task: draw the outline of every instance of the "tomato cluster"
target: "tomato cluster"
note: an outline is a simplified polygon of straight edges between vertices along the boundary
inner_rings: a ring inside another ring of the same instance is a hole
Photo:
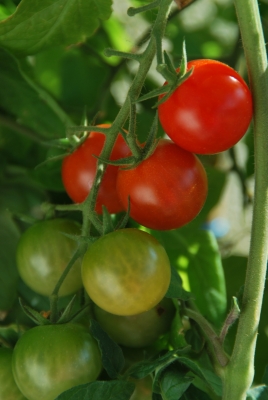
[[[150,345],[169,329],[175,312],[175,308],[172,301],[164,298],[170,283],[171,271],[168,257],[162,245],[151,235],[137,229],[125,228],[106,234],[89,246],[82,260],[78,259],[62,284],[61,295],[76,292],[82,284],[95,304],[94,309],[95,317],[106,332],[118,343],[126,346],[138,348]],[[52,400],[71,387],[96,380],[102,368],[100,354],[97,343],[85,326],[72,323],[48,324],[35,327],[25,332],[18,341],[13,351],[9,355],[9,373],[12,377],[12,390],[17,391],[19,400],[25,398],[35,400],[39,397],[45,400]],[[17,248],[17,258],[18,270],[25,283],[38,293],[50,295],[78,245],[75,239],[80,233],[80,227],[75,221],[60,219],[40,221],[33,225],[22,235]],[[0,365],[1,358],[6,359],[7,355],[0,355]]]
[[[158,230],[167,230],[179,228],[193,220],[203,207],[207,194],[207,180],[205,171],[201,163],[194,153],[201,154],[212,154],[226,150],[238,142],[248,129],[252,116],[252,98],[248,87],[239,74],[227,65],[214,60],[196,60],[188,63],[187,70],[193,69],[192,73],[158,108],[160,121],[166,133],[174,141],[160,140],[153,154],[131,170],[109,165],[104,175],[97,200],[96,211],[101,214],[103,204],[111,214],[127,209],[130,201],[130,216],[143,226]],[[105,141],[104,134],[91,132],[86,141],[64,160],[62,170],[63,182],[67,192],[73,201],[82,203],[91,189],[96,170],[96,158],[102,150]],[[119,135],[111,155],[111,161],[129,156],[129,151],[121,135]]]
[[[194,153],[209,154],[225,150],[235,144],[246,132],[252,116],[252,102],[250,92],[242,78],[228,66],[211,60],[198,60],[188,63],[188,70],[193,67],[193,73],[168,99],[159,105],[159,117],[165,131],[172,140],[160,139],[152,154],[133,168],[121,168],[108,165],[101,183],[95,210],[100,214],[104,205],[111,214],[127,210],[130,203],[130,216],[141,225],[153,229],[166,230],[179,228],[194,219],[203,207],[207,194],[207,177],[203,165]],[[176,311],[173,301],[164,297],[170,284],[171,274],[169,259],[164,248],[153,236],[139,229],[125,228],[104,235],[89,246],[83,257],[76,260],[60,288],[59,295],[64,296],[74,293],[83,287],[93,302],[93,313],[100,325],[118,345],[136,349],[151,345],[169,330]],[[13,350],[0,348],[0,369],[5,372],[0,378],[0,398],[7,398],[35,400],[40,397],[45,400],[52,400],[71,387],[96,380],[102,369],[101,355],[97,343],[87,327],[75,323],[47,324],[27,330],[21,337]],[[17,252],[17,267],[22,280],[33,290],[41,295],[50,296],[79,245],[75,238],[81,235],[81,226],[72,220],[56,219],[38,222],[25,231],[19,242]],[[97,161],[105,142],[105,135],[92,131],[82,145],[63,160],[62,179],[67,192],[74,202],[80,203],[84,201],[91,190],[97,167]],[[111,161],[127,157],[130,151],[123,137],[119,134],[111,154]],[[137,387],[132,399],[140,397]]]

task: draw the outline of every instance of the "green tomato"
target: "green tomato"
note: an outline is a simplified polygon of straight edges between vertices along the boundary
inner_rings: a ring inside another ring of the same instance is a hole
[[[13,374],[18,387],[28,400],[53,400],[61,393],[74,386],[87,383],[96,380],[101,370],[101,358],[98,346],[95,340],[90,334],[86,328],[81,325],[75,324],[64,324],[60,325],[52,325],[38,326],[31,329],[24,333],[18,341],[14,349],[12,364]]]
[[[142,379],[138,379],[130,378],[129,380],[134,383],[135,383],[135,389],[130,399],[131,400],[152,400],[152,379],[150,375],[149,375]]]
[[[12,358],[13,350],[8,348],[0,348],[0,399],[7,400],[27,400],[20,391],[14,379],[12,371]]]
[[[152,236],[145,232],[135,229],[121,229],[105,235],[91,245],[85,254],[82,265],[82,278],[85,289],[94,302],[103,309],[113,314],[130,316],[144,312],[149,310],[158,304],[165,295],[169,286],[170,282],[171,273],[169,260],[165,250],[159,242]]]
[[[101,326],[109,335],[113,340],[119,344],[127,347],[140,348],[151,345],[161,335],[168,331],[175,313],[175,308],[171,299],[164,298],[159,304],[150,310],[137,315],[127,316],[121,316],[112,314],[107,312],[96,305],[94,307],[94,313],[98,322]]]
[[[27,230],[23,234],[20,239],[17,250],[17,265],[19,273],[23,281],[34,291],[42,295],[49,296],[52,292],[61,275],[71,258],[77,247],[76,241],[64,235],[64,233],[72,235],[77,235],[81,234],[81,227],[75,221],[63,219],[53,219],[39,222],[33,225]],[[60,289],[59,294],[61,296],[72,294],[82,287],[81,272],[81,259],[78,259],[67,276]]]

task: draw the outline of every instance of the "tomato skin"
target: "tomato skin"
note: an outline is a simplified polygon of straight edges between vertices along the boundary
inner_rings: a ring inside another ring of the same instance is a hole
[[[17,261],[17,267],[22,280],[34,291],[45,296],[50,296],[61,275],[71,258],[77,247],[76,241],[63,235],[63,232],[68,234],[75,235],[81,234],[81,228],[79,224],[74,221],[65,219],[56,219],[52,220],[40,221],[33,225],[23,233],[18,244],[16,257]],[[81,259],[78,259],[73,266],[62,285],[59,292],[60,297],[74,293],[82,287],[81,270]]]
[[[90,382],[96,380],[101,370],[101,356],[96,342],[85,328],[77,324],[64,324],[60,325],[47,325],[34,327],[23,334],[17,343],[14,350],[12,362],[12,367],[15,380],[22,393],[26,396],[28,400],[53,400],[61,393],[74,386]]]
[[[126,211],[128,206],[128,196],[130,199],[130,216],[136,221],[142,225],[149,228],[159,230],[169,230],[181,227],[195,218],[202,208],[206,199],[207,193],[207,177],[203,165],[195,155],[182,149],[169,140],[164,139],[160,140],[154,153],[135,168],[127,170],[122,169],[118,171],[117,184],[118,195]]]
[[[104,145],[105,139],[105,135],[97,132],[91,132],[86,141],[71,154],[64,158],[62,166],[62,178],[65,189],[69,196],[74,202],[79,203],[84,201],[91,190],[96,171],[97,160],[93,155],[99,156]],[[106,207],[110,213],[116,213],[122,211],[123,208],[118,198],[115,187],[118,167],[109,165],[106,170],[102,181],[100,187],[97,199],[96,208],[96,212],[100,214],[102,213],[102,204]],[[110,159],[115,160],[126,157],[129,152],[129,149],[121,134],[119,134],[115,143]],[[98,126],[101,127],[107,127],[110,125],[104,124]]]
[[[157,240],[147,233],[136,229],[121,229],[103,236],[91,245],[85,254],[82,264],[82,278],[85,289],[93,301],[104,310],[117,315],[135,315],[149,310],[159,303],[166,293],[169,286],[171,273],[169,260],[164,248]]]
[[[20,391],[14,379],[12,371],[12,358],[13,350],[9,348],[0,348],[0,399],[7,400],[27,400]]]
[[[97,320],[101,326],[109,335],[114,341],[123,346],[135,348],[140,348],[148,346],[158,339],[158,337],[168,331],[175,313],[175,308],[171,299],[164,298],[160,303],[150,310],[137,315],[127,316],[121,316],[112,314],[107,312],[96,305],[94,305],[94,313]]]
[[[148,374],[145,378],[141,379],[129,378],[129,381],[135,383],[135,389],[130,399],[131,400],[152,400],[152,383],[153,385],[152,377]]]
[[[184,83],[180,85],[168,99],[158,107],[160,122],[167,135],[179,146],[191,152],[199,154],[214,154],[228,149],[237,143],[243,136],[246,132],[252,119],[253,109],[251,93],[246,83],[238,73],[227,65],[217,61],[211,60],[194,60],[187,63],[187,70],[194,66],[193,73]]]

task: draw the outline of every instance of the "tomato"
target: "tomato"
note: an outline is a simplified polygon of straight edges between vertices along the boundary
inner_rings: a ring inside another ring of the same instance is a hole
[[[149,375],[142,379],[139,379],[129,378],[129,381],[135,383],[135,389],[130,399],[131,400],[152,400],[152,382],[153,384],[152,377]]]
[[[0,348],[0,399],[7,400],[27,400],[20,391],[18,387],[15,382],[12,371],[12,358],[13,350],[8,348]]]
[[[159,303],[166,293],[169,286],[171,273],[169,260],[164,248],[156,239],[147,233],[136,229],[121,229],[103,236],[90,246],[85,254],[82,264],[82,278],[85,289],[93,301],[104,310],[117,315],[135,315],[149,310]]]
[[[164,298],[160,303],[150,310],[137,315],[127,316],[121,316],[112,314],[107,312],[96,305],[94,307],[94,313],[97,320],[101,326],[109,335],[117,343],[127,347],[141,348],[142,347],[148,346],[158,339],[158,337],[168,331],[175,313],[175,308],[171,299]]]
[[[154,153],[135,168],[126,170],[118,170],[117,187],[118,195],[126,210],[128,206],[128,198],[130,198],[130,216],[139,223],[149,228],[160,230],[168,230],[181,227],[194,219],[202,208],[207,195],[207,176],[202,164],[195,155],[182,149],[172,142],[165,139],[160,140]]]
[[[42,221],[33,225],[21,235],[16,254],[17,262],[17,268],[22,279],[31,289],[40,294],[47,296],[51,294],[63,271],[70,260],[77,247],[76,241],[64,235],[64,233],[73,235],[77,235],[81,234],[81,230],[80,225],[71,220],[61,219],[56,219],[52,220]],[[60,289],[59,295],[64,296],[75,292],[82,287],[81,270],[81,259],[78,259],[67,276]]]
[[[105,139],[105,135],[97,132],[91,132],[86,141],[71,154],[66,157],[63,161],[62,168],[62,178],[65,189],[69,196],[74,202],[79,203],[84,201],[91,190],[96,171],[97,159],[93,156],[95,155],[99,156],[104,145]],[[96,212],[100,214],[102,213],[102,204],[106,207],[110,213],[116,213],[122,211],[123,208],[118,198],[115,186],[116,186],[116,180],[118,167],[109,165],[106,170],[102,181],[100,187],[97,199],[96,208]],[[115,160],[126,157],[129,152],[129,149],[121,134],[119,134],[115,143],[110,159]],[[98,126],[103,127],[110,125],[104,124]]]
[[[252,118],[252,97],[248,87],[242,78],[237,72],[227,65],[217,61],[209,60],[196,60],[187,63],[187,69],[194,68],[192,75],[182,84],[173,93],[165,102],[159,105],[159,118],[163,128],[168,136],[179,146],[191,152],[199,154],[211,154],[221,152],[228,149],[238,142],[246,132]]]
[[[61,325],[52,325],[38,326],[31,329],[24,333],[18,341],[14,349],[12,367],[15,380],[22,393],[26,396],[28,400],[53,400],[61,393],[74,386],[87,383],[96,380],[101,370],[101,356],[96,342],[87,330],[82,325],[74,324],[63,324]]]

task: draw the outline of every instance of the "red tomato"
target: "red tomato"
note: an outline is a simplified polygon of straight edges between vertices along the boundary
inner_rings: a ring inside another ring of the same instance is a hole
[[[199,154],[211,154],[221,152],[228,149],[238,142],[246,132],[252,118],[252,99],[250,91],[248,87],[242,78],[237,72],[227,65],[217,61],[209,60],[196,60],[188,63],[187,69],[194,67],[193,73],[184,83],[180,85],[168,99],[159,106],[159,118],[163,128],[169,137],[179,146],[189,151]]]
[[[97,159],[93,155],[99,156],[104,145],[105,139],[105,135],[97,132],[91,132],[86,141],[71,154],[64,159],[62,167],[62,179],[66,191],[72,200],[77,203],[81,203],[85,200],[91,189],[96,172]],[[102,214],[102,204],[106,207],[110,213],[116,213],[122,211],[123,209],[116,192],[116,180],[118,167],[109,165],[106,170],[99,190],[96,207],[97,213]],[[129,149],[122,136],[123,135],[119,135],[115,143],[110,159],[115,160],[123,158],[129,153]],[[104,124],[98,126],[107,127],[110,125]]]
[[[149,228],[160,230],[168,230],[178,228],[190,222],[199,212],[202,208],[207,195],[207,177],[203,165],[195,155],[182,149],[169,140],[161,139],[154,153],[135,168],[127,170],[122,169],[118,171],[117,184],[118,195],[126,210],[128,203],[128,197],[130,197],[130,216],[139,223]]]

